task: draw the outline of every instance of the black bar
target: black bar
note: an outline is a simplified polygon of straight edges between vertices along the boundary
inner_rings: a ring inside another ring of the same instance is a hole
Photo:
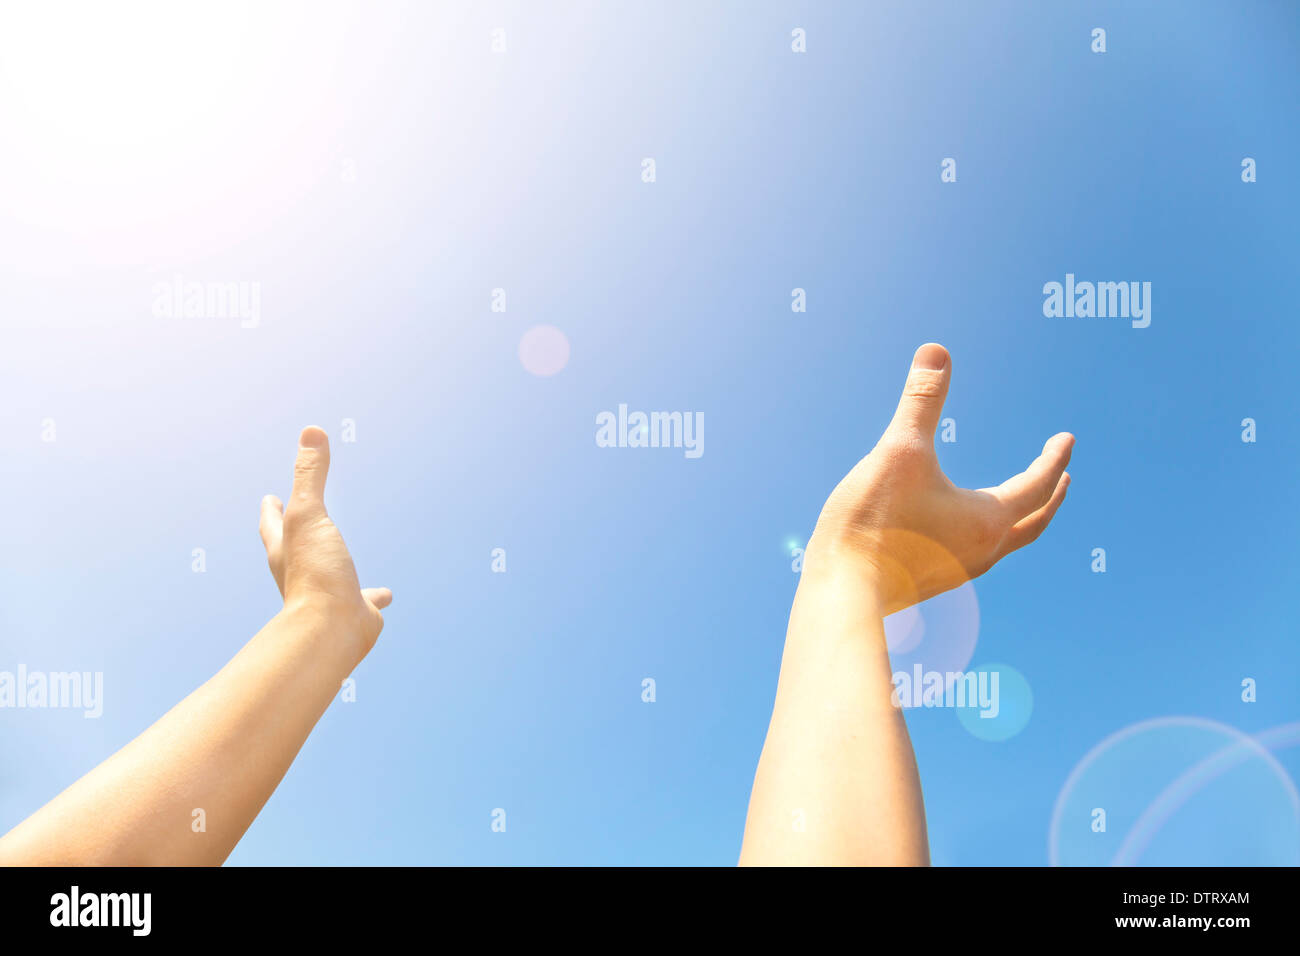
[[[788,926],[814,937],[847,931],[863,943],[895,937],[924,946],[957,932],[967,940],[1013,941],[1041,939],[1044,929],[1061,939],[1136,938],[1146,943],[1204,938],[1227,946],[1253,932],[1280,933],[1292,928],[1295,869],[983,869],[780,871],[701,869],[353,868],[102,869],[0,869],[0,928],[7,944],[26,939],[55,942],[75,935],[80,945],[192,940],[262,943],[277,940],[400,944],[414,932],[432,943],[453,943],[447,933],[468,931],[472,940],[487,941],[522,933],[537,942],[602,938],[611,944],[655,938],[665,947],[698,939],[705,931],[739,938]],[[117,917],[118,926],[51,925],[70,921],[73,886],[79,901],[78,920]],[[143,935],[144,895],[126,899],[118,894],[148,894],[148,935]]]

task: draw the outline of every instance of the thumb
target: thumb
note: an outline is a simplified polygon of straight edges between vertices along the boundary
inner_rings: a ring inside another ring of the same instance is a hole
[[[943,346],[932,342],[920,347],[915,353],[899,405],[889,426],[890,430],[910,438],[921,438],[932,443],[939,423],[951,376],[951,363],[949,354]]]
[[[279,551],[283,534],[283,505],[279,498],[273,495],[266,495],[262,501],[259,525],[259,531],[269,557]]]
[[[291,502],[299,508],[324,510],[324,494],[330,459],[328,439],[326,433],[318,427],[310,426],[303,430],[300,436],[298,454],[295,464]]]

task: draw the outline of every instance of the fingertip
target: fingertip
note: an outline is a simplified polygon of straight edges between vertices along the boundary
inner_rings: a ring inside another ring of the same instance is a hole
[[[376,609],[383,610],[392,604],[393,598],[392,591],[388,588],[368,588],[363,592],[365,596]]]
[[[914,355],[912,364],[914,368],[938,371],[944,370],[950,363],[950,356],[945,347],[937,343],[926,343],[919,347]]]
[[[274,495],[266,495],[262,500],[259,515],[259,532],[269,553],[278,543],[282,533],[283,513],[283,507],[279,498]]]
[[[262,498],[259,510],[260,524],[265,528],[276,528],[283,519],[283,506],[278,497],[268,494]]]
[[[1061,432],[1050,437],[1043,446],[1042,454],[1045,458],[1063,460],[1068,463],[1074,449],[1074,436],[1067,432]]]
[[[300,435],[299,444],[301,448],[320,449],[328,446],[328,437],[324,430],[316,426],[308,426],[302,430]]]

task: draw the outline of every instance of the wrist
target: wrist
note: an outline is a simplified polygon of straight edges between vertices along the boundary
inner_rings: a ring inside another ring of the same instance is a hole
[[[871,579],[856,573],[856,568],[842,564],[828,564],[810,573],[806,567],[797,589],[791,610],[786,642],[788,649],[813,650],[818,654],[846,641],[855,644],[865,640],[870,643],[883,642],[883,620],[886,610],[880,594]]]
[[[884,618],[886,612],[880,591],[872,579],[859,573],[856,568],[841,565],[825,567],[812,572],[806,568],[800,579],[796,592],[795,610],[836,609],[843,616]]]
[[[293,629],[311,634],[314,644],[320,649],[331,653],[331,659],[349,673],[366,656],[372,643],[366,641],[363,618],[353,603],[344,601],[327,594],[312,593],[287,597],[278,618]]]
[[[888,602],[879,567],[857,548],[815,529],[805,551],[798,591],[817,601],[844,605],[881,617],[885,615]]]

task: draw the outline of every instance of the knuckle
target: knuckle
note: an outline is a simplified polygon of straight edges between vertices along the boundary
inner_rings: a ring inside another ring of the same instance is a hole
[[[904,467],[925,457],[930,449],[928,443],[908,432],[902,432],[891,429],[885,433],[877,444],[875,451],[886,464],[895,467]]]
[[[904,390],[904,395],[910,398],[928,400],[935,400],[941,397],[943,393],[943,385],[942,378],[932,373],[927,374],[922,371],[915,371],[907,380]]]
[[[316,523],[318,516],[304,508],[294,508],[287,511],[284,517],[283,527],[285,535],[290,536],[309,528]]]

